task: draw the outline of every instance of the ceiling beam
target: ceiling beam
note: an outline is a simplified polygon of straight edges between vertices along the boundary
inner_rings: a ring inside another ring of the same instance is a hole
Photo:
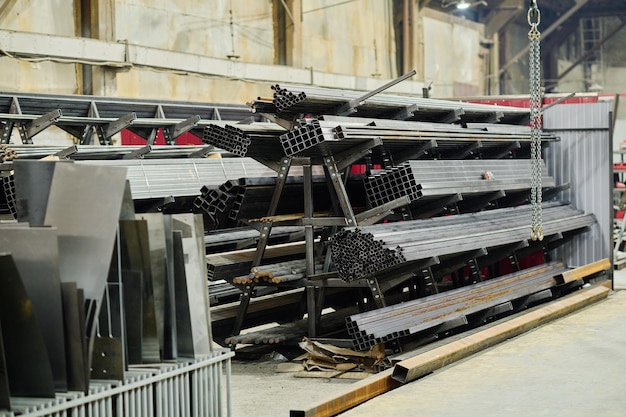
[[[626,25],[626,19],[622,19],[620,25],[613,30],[609,33],[601,40],[592,46],[592,48],[585,53],[575,61],[566,69],[562,73],[558,75],[558,80],[560,80],[568,74],[575,68],[594,54],[597,49],[603,45],[609,40],[622,30]]]
[[[494,7],[486,17],[484,21],[485,27],[485,33],[488,38],[490,38],[508,24],[517,18],[524,10],[524,0],[505,0],[501,5]]]
[[[587,4],[589,0],[576,0],[576,4],[563,14],[542,33],[542,36],[544,39],[548,37],[554,32],[582,7]],[[526,45],[522,50],[500,68],[497,75],[502,75],[506,71],[521,58],[528,53],[529,49],[529,45]]]

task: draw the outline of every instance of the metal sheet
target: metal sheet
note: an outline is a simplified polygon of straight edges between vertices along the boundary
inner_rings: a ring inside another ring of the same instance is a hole
[[[208,298],[208,291],[206,265],[204,250],[203,223],[201,215],[187,214],[174,214],[172,218],[172,230],[183,230],[182,239],[185,262],[185,272],[192,330],[194,353],[196,357],[209,354],[211,350],[211,335]]]
[[[183,248],[183,232],[179,230],[172,231],[172,246],[174,270],[175,308],[176,320],[177,342],[177,352],[179,357],[194,357],[194,347],[190,311],[187,283],[185,268],[185,256]]]
[[[4,352],[2,334],[2,328],[0,322],[0,410],[11,410],[10,394],[9,390],[8,379],[5,356]]]
[[[142,353],[143,363],[156,362],[160,362],[160,350],[157,329],[157,325],[155,309],[155,302],[151,269],[149,237],[148,236],[148,226],[146,220],[125,220],[120,222],[120,232],[122,252],[122,268],[134,271],[141,271],[142,277],[142,292],[141,297],[143,306],[142,311]]]
[[[122,200],[122,205],[119,220],[135,220],[135,210],[131,190],[130,181],[126,179],[125,184],[124,192]]]
[[[166,266],[166,277],[167,281],[166,286],[165,309],[164,320],[164,329],[165,333],[163,349],[164,359],[178,357],[177,345],[176,309],[174,280],[175,274],[174,270],[175,264],[174,257],[173,236],[171,228],[171,221],[170,216],[163,216],[165,244]]]
[[[106,283],[125,184],[126,170],[119,168],[60,163],[55,168],[44,224],[57,227],[59,235],[59,263],[62,282],[77,282],[78,287],[84,289],[85,298],[100,301]]]
[[[23,222],[29,222],[31,226],[43,226],[44,222],[53,174],[56,165],[56,161],[38,161],[16,160],[13,163],[15,174],[15,184],[17,216],[18,221]]]
[[[39,328],[32,304],[20,277],[16,264],[10,254],[4,253],[0,256],[0,289],[0,321],[2,325],[3,339],[11,342],[4,345],[8,373],[9,385],[11,396],[54,398],[55,394],[54,380],[50,363],[43,338]]]
[[[114,337],[112,329],[115,323],[119,329],[119,324],[113,321],[114,317],[119,318],[119,312],[112,308],[111,295],[108,287],[114,285],[117,290],[116,284],[107,283],[98,323],[97,335],[94,341],[94,347],[92,355],[91,368],[91,379],[123,380],[124,376],[124,358],[122,342],[120,337]]]
[[[0,252],[11,252],[28,296],[31,300],[34,313],[37,318],[52,367],[56,390],[62,392],[67,390],[66,359],[61,285],[59,277],[57,232],[56,228],[0,228]]]
[[[153,298],[158,340],[162,355],[164,354],[164,341],[166,337],[164,324],[167,278],[166,251],[164,220],[162,213],[137,214],[137,220],[142,220],[147,222],[150,255],[149,256],[151,277],[152,281]],[[163,358],[170,359],[174,359],[170,351],[168,356]],[[171,340],[171,331],[168,331],[167,338]]]
[[[143,311],[142,288],[142,273],[139,271],[122,270],[124,310],[125,314],[126,342],[126,355],[128,364],[143,364],[142,355],[143,328],[142,321]]]
[[[92,319],[86,322],[87,329],[86,333],[89,340],[88,349],[91,349],[94,335],[94,325],[107,278],[124,189],[126,173],[124,169],[105,167],[97,167],[74,164],[58,163],[55,168],[50,191],[44,224],[57,227],[59,235],[59,259],[61,282],[76,282],[78,287],[84,290],[85,299],[95,301]],[[88,351],[87,362],[92,358]]]
[[[67,372],[67,378],[68,390],[73,391],[87,392],[88,388],[88,380],[86,379],[87,367],[85,360],[86,342],[84,322],[81,318],[82,303],[80,299],[76,283],[71,282],[61,284],[62,297],[64,316]]]

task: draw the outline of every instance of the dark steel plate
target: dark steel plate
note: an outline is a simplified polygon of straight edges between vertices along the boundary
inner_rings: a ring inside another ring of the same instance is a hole
[[[15,171],[15,184],[17,216],[18,221],[23,222],[28,222],[32,226],[43,226],[53,174],[56,165],[56,161],[16,160],[12,163]]]
[[[10,394],[9,390],[7,369],[3,345],[2,333],[1,322],[0,325],[0,410],[11,410]]]
[[[31,301],[27,294],[16,265],[11,255],[4,252],[0,257],[0,320],[2,324],[3,340],[8,341],[4,345],[10,391],[11,396],[55,398],[55,393],[54,379],[43,337],[36,319]]]
[[[32,303],[34,315],[37,319],[51,363],[55,383],[55,387],[58,392],[67,391],[66,359],[61,285],[59,277],[57,232],[56,228],[19,228],[15,227],[7,228],[0,227],[0,252],[10,252],[17,267],[28,296]]]
[[[88,392],[88,382],[86,379],[87,366],[85,360],[86,344],[86,340],[84,324],[84,319],[81,319],[81,314],[84,310],[82,296],[79,297],[79,292],[75,283],[61,283],[63,308],[64,314],[66,355],[68,390],[75,391]]]

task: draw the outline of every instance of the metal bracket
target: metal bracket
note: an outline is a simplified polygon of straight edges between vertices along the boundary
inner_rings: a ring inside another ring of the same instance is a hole
[[[417,159],[426,153],[430,150],[437,147],[439,145],[435,139],[431,139],[425,143],[415,148],[411,146],[411,148],[407,153],[399,155],[401,157],[397,159],[397,162],[401,162],[414,159]]]
[[[337,162],[337,169],[342,170],[349,167],[354,163],[362,159],[367,155],[371,154],[371,149],[376,147],[382,145],[382,139],[378,137],[353,147],[348,150],[335,155],[335,160],[340,162]]]
[[[464,148],[453,154],[448,157],[451,159],[462,159],[467,156],[475,150],[481,148],[483,144],[479,141],[475,141],[477,142],[473,142]]]
[[[462,108],[458,108],[451,111],[445,116],[441,118],[438,122],[443,123],[453,123],[461,120],[461,116],[465,114],[465,112]]]
[[[412,118],[419,109],[417,105],[416,104],[412,104],[408,106],[407,106],[400,110],[394,113],[389,115],[388,118],[395,120],[406,120]]]
[[[23,144],[32,144],[32,137],[44,130],[58,121],[58,120],[62,115],[61,109],[57,109],[43,115],[36,119],[26,124],[19,123],[18,128]]]
[[[290,168],[292,163],[292,159],[288,157],[284,157],[281,161],[277,171],[276,185],[272,197],[268,211],[267,216],[273,216],[276,212],[282,191],[286,182]]]
[[[101,145],[112,145],[111,137],[119,132],[124,129],[130,126],[137,117],[136,113],[132,112],[122,117],[115,121],[105,125],[97,126],[96,131]]]
[[[341,174],[335,162],[334,157],[328,156],[323,158],[324,165],[327,168],[330,179],[335,189],[336,194],[342,209],[343,213],[347,220],[349,226],[355,225],[357,224],[353,210],[350,204],[344,184],[341,178]]]
[[[214,146],[206,146],[195,152],[191,153],[188,157],[189,158],[204,158],[212,152],[214,148]]]
[[[373,297],[374,302],[377,308],[382,308],[386,306],[385,300],[378,281],[377,277],[371,277],[367,279],[367,283],[369,287]]]
[[[76,145],[73,145],[60,151],[55,154],[55,156],[60,157],[58,158],[68,159],[68,157],[78,152],[78,149]]]
[[[122,159],[132,159],[143,158],[143,156],[147,154],[152,150],[152,146],[150,145],[146,145],[142,147],[135,150],[124,155],[123,155]]]
[[[380,216],[384,217],[394,212],[393,210],[410,204],[410,199],[408,196],[404,196],[397,199],[366,211],[355,215],[355,218],[358,225],[366,225],[373,224],[377,221],[380,220]],[[374,222],[373,219],[377,219]]]
[[[182,121],[172,127],[162,128],[166,144],[170,145],[174,145],[178,137],[196,127],[201,118],[198,114],[187,119]]]

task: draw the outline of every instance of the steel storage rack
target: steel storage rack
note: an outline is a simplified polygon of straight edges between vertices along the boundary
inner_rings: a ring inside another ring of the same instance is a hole
[[[250,273],[233,277],[232,283],[242,288],[243,295],[235,321],[234,336],[227,339],[231,345],[255,340],[251,334],[238,337],[255,286],[280,285],[292,288],[305,288],[309,335],[317,335],[326,289],[369,289],[370,309],[387,306],[386,293],[402,284],[407,285],[413,296],[436,294],[442,277],[469,267],[470,283],[483,281],[481,270],[505,258],[519,271],[518,258],[539,251],[548,261],[550,252],[592,227],[595,222],[593,216],[584,217],[579,224],[572,216],[571,227],[557,221],[551,235],[542,242],[530,243],[522,221],[519,234],[502,232],[503,241],[490,236],[477,242],[472,233],[457,232],[464,245],[441,250],[447,243],[442,241],[439,246],[426,242],[427,256],[413,257],[409,263],[401,255],[389,263],[376,263],[388,249],[383,248],[381,253],[367,252],[367,245],[347,240],[343,247],[339,243],[344,233],[379,228],[384,235],[395,223],[370,226],[384,219],[411,221],[443,213],[457,214],[501,207],[511,207],[527,201],[530,187],[526,175],[531,131],[523,126],[490,123],[500,121],[527,123],[528,110],[447,102],[399,97],[387,98],[350,92],[326,90],[321,94],[310,94],[309,87],[274,86],[274,100],[256,100],[251,105],[254,111],[288,129],[283,134],[207,128],[203,140],[208,144],[246,150],[241,156],[251,157],[275,169],[278,175],[274,194],[266,217],[249,220],[260,230],[260,237]],[[272,224],[289,221],[303,227],[306,235],[304,268],[301,260],[275,264],[264,261],[263,254]],[[293,166],[303,166],[304,214],[297,216],[276,216],[274,210],[279,200],[284,177]],[[311,167],[322,167],[336,203],[330,216],[314,212],[311,188]],[[355,207],[345,184],[353,164],[363,164],[368,168],[364,179],[369,201],[367,207]],[[555,181],[544,167],[543,198],[550,199],[569,189],[569,183]],[[472,178],[455,184],[455,175],[446,175],[446,171],[460,172],[456,164]],[[543,136],[543,150],[559,140],[555,135],[546,132]],[[353,276],[349,271],[352,266],[371,265],[371,270]],[[323,227],[322,244],[314,238],[314,226]],[[457,230],[474,221],[458,216]],[[413,171],[430,178],[419,184],[413,179]],[[264,337],[260,331],[256,344],[273,337]],[[421,234],[425,223],[409,233]],[[523,220],[525,215],[518,211],[516,215]],[[284,155],[278,163],[273,157]]]

